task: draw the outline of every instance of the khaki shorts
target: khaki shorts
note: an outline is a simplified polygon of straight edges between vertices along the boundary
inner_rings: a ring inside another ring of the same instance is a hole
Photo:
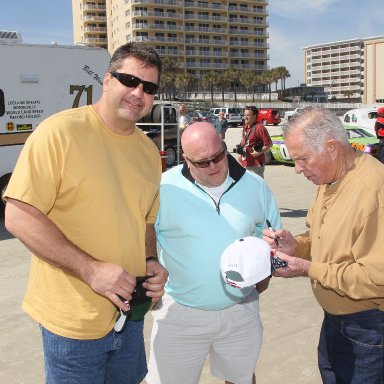
[[[205,360],[209,355],[211,371],[215,377],[238,384],[251,384],[262,341],[263,329],[259,314],[259,305],[258,294],[255,289],[243,302],[226,309],[214,311],[208,311],[195,309],[178,304],[168,294],[164,295],[161,305],[152,311],[153,319],[153,327],[151,337],[150,357],[148,366],[149,372],[146,378],[147,384],[198,384]]]

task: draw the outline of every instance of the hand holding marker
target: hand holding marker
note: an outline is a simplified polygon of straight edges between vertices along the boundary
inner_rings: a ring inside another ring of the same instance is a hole
[[[282,260],[278,257],[274,254],[276,253],[271,252],[271,257],[272,273],[273,273],[275,269],[280,268],[287,267],[288,265],[288,263]],[[273,229],[271,224],[268,219],[267,221],[266,219],[266,223],[269,230],[274,233],[274,229]],[[277,247],[279,247],[280,244],[279,243],[278,237],[275,235],[273,239]]]

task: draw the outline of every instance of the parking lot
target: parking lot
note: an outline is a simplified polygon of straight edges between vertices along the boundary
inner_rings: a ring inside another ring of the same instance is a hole
[[[264,340],[256,372],[258,384],[296,383],[317,384],[321,382],[316,363],[317,340],[322,316],[322,311],[314,300],[308,280],[304,278],[286,279],[273,278],[269,289],[261,295],[260,304],[264,328]],[[20,306],[27,282],[29,263],[29,253],[19,241],[11,237],[5,230],[1,220],[0,229],[0,301],[1,305],[0,320],[0,382],[10,384],[34,383],[39,384],[44,382],[42,351],[39,333],[37,325],[21,311]],[[315,193],[315,187],[301,175],[296,175],[293,167],[275,164],[266,166],[265,177],[266,181],[274,193],[279,206],[284,226],[296,234],[305,231],[305,216]],[[227,132],[226,140],[229,151],[240,141],[241,128],[230,128]],[[209,364],[207,361],[202,374],[201,384],[217,384],[222,382],[212,378],[209,372]],[[148,344],[151,324],[151,315],[146,317],[145,338]],[[279,127],[267,127],[271,134],[279,133]]]

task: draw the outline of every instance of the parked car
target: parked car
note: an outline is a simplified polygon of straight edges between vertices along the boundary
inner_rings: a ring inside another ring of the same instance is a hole
[[[229,126],[235,126],[242,125],[244,122],[241,109],[237,107],[217,107],[209,110],[209,112],[218,117],[220,111],[224,111],[225,115],[225,117],[228,121]]]
[[[209,112],[203,112],[199,110],[195,110],[195,111],[190,112],[187,114],[191,117],[191,121],[192,120],[196,119],[194,120],[209,122],[213,124],[215,124],[216,119],[217,121],[217,116]]]
[[[278,125],[281,121],[281,117],[279,111],[275,109],[267,108],[258,108],[258,122],[259,122],[265,126],[268,125]]]
[[[365,129],[360,127],[350,126],[344,126],[347,131],[351,145],[356,148],[377,158],[378,156],[378,145],[379,141],[375,136]],[[266,155],[266,164],[274,160],[278,162],[293,164],[293,162],[288,152],[283,136],[279,135],[274,136],[270,136],[273,144],[269,151]]]
[[[293,110],[285,111],[284,114],[284,119],[288,121],[292,118],[295,113],[304,108],[296,108]]]
[[[368,130],[375,135],[374,127],[377,116],[377,111],[378,107],[373,107],[371,108],[367,108],[353,109],[348,111],[343,115],[342,120],[343,124],[351,126],[356,126],[364,128]]]

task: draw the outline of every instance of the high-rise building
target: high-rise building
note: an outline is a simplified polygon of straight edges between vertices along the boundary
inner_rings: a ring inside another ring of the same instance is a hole
[[[106,0],[92,1],[72,0],[73,27],[74,35],[74,43],[83,43],[97,46],[108,49],[107,25]]]
[[[94,1],[84,0],[72,0],[74,33],[74,42],[92,44],[108,48],[110,54],[118,47],[127,42],[144,41],[150,43],[160,55],[176,59],[180,62],[180,66],[199,79],[211,70],[219,71],[231,68],[261,72],[268,69],[268,0],[233,0],[229,1],[217,0],[105,0]]]
[[[380,103],[384,102],[384,36],[377,37],[339,41],[309,46],[303,48],[304,52],[304,77],[306,84],[314,86],[324,86],[328,93],[329,100],[351,100],[363,102],[365,104]]]

